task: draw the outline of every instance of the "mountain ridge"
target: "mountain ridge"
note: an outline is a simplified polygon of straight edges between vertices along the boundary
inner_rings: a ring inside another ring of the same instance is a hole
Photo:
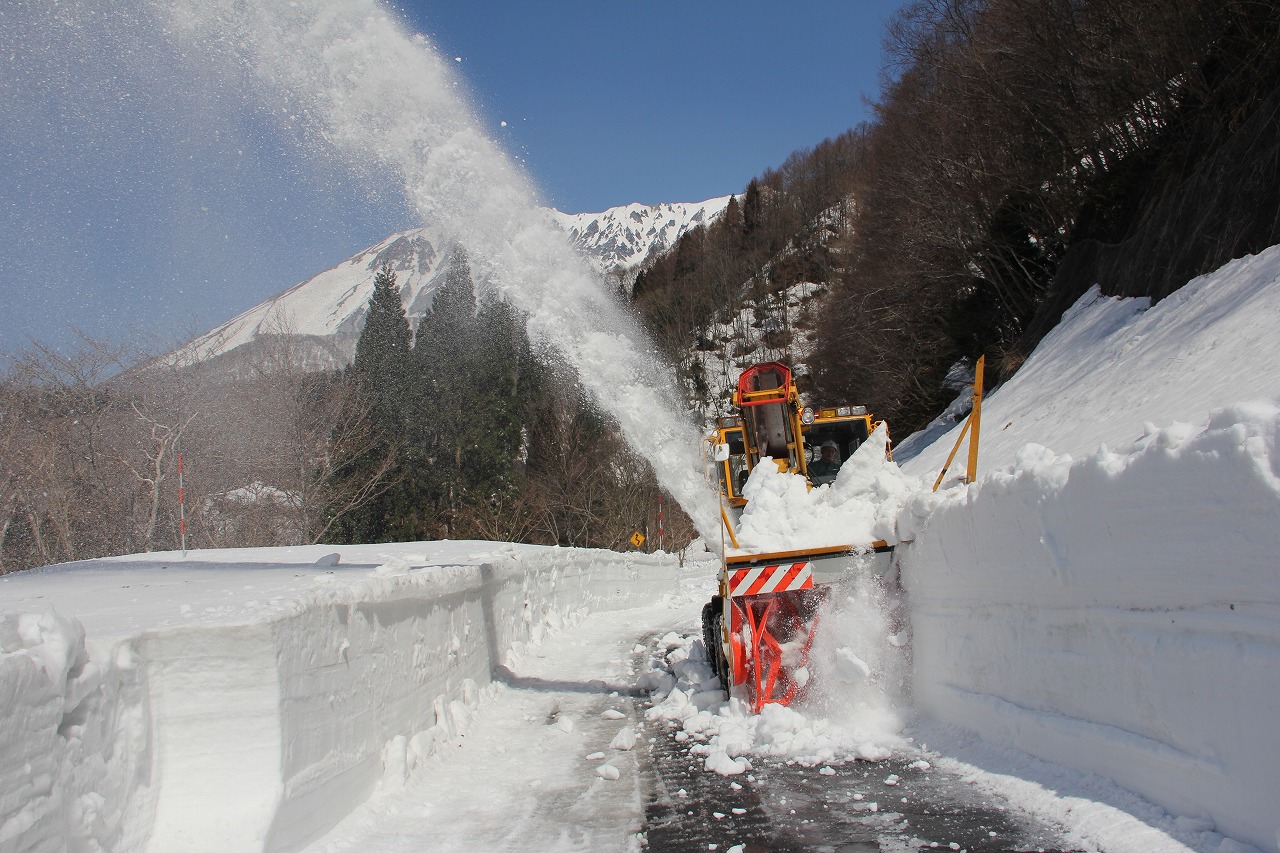
[[[174,366],[192,366],[224,359],[232,353],[249,354],[269,340],[286,336],[294,340],[290,361],[304,370],[336,369],[351,363],[378,268],[388,262],[396,273],[403,306],[413,328],[429,309],[435,292],[448,270],[450,252],[436,228],[425,226],[395,233],[249,309],[171,352],[163,361]],[[731,196],[723,196],[700,202],[621,205],[599,213],[569,214],[549,208],[542,209],[605,278],[627,291],[643,263],[673,247],[681,235],[721,216]]]

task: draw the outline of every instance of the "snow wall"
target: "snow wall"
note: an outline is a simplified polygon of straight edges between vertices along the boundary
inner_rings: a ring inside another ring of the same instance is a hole
[[[470,712],[493,679],[517,674],[520,653],[551,630],[585,612],[624,608],[652,601],[675,587],[676,559],[598,551],[524,548],[484,564],[367,572],[345,575],[283,605],[273,616],[234,624],[191,624],[149,630],[98,645],[77,622],[53,612],[4,615],[0,629],[0,852],[79,849],[216,851],[295,850],[326,830],[366,798],[390,766],[404,769],[465,735]]]
[[[1183,424],[1148,433],[1125,454],[1102,449],[1078,461],[1029,444],[1014,463],[944,497],[910,544],[901,548],[902,578],[911,602],[914,665],[913,693],[920,712],[1048,760],[1110,778],[1173,813],[1212,821],[1218,832],[1272,851],[1278,846],[1276,724],[1280,717],[1280,592],[1280,409],[1262,403],[1216,410],[1203,430]]]

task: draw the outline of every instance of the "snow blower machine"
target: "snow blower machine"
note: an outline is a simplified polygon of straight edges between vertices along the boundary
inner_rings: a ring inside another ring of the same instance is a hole
[[[740,548],[734,530],[747,501],[742,492],[751,471],[759,464],[776,465],[780,472],[807,479],[810,488],[834,480],[832,465],[837,469],[879,425],[863,406],[803,407],[790,368],[776,361],[749,366],[740,376],[733,398],[734,414],[720,418],[710,441],[713,471],[721,494],[721,519],[729,541],[724,546],[718,593],[703,608],[704,641],[709,658],[727,694],[743,699],[756,714],[770,702],[787,705],[803,695],[810,680],[809,657],[819,620],[819,610],[833,584],[872,553],[887,566],[893,548],[882,541],[759,553]]]

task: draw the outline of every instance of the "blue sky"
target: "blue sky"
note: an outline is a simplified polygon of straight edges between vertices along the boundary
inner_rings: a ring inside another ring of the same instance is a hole
[[[129,4],[111,0],[64,0],[58,19],[43,2],[0,8],[0,298],[0,353],[21,350],[31,339],[63,347],[74,325],[90,335],[156,349],[203,332],[413,222],[391,189],[380,195],[330,163],[315,163],[268,123],[264,110],[204,84]],[[751,177],[867,117],[864,99],[878,93],[881,34],[898,0],[798,2],[522,2],[421,0],[393,7],[447,57],[456,57],[484,124],[532,174],[547,203],[567,212],[593,212],[629,202],[695,201],[741,191]]]
[[[484,116],[537,178],[549,203],[567,212],[594,212],[629,202],[697,201],[742,190],[751,177],[780,164],[790,153],[847,130],[866,117],[864,98],[877,95],[881,37],[888,17],[902,4],[899,0],[838,0],[831,2],[760,0],[663,0],[641,3],[568,1],[521,3],[474,0],[447,3],[426,1],[399,5],[416,30],[429,36],[444,55],[456,57]]]

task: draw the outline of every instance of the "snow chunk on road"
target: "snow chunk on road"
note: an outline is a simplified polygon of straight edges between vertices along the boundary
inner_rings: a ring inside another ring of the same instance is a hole
[[[626,751],[631,749],[635,746],[637,735],[633,726],[626,726],[615,735],[610,744],[610,748]]]

